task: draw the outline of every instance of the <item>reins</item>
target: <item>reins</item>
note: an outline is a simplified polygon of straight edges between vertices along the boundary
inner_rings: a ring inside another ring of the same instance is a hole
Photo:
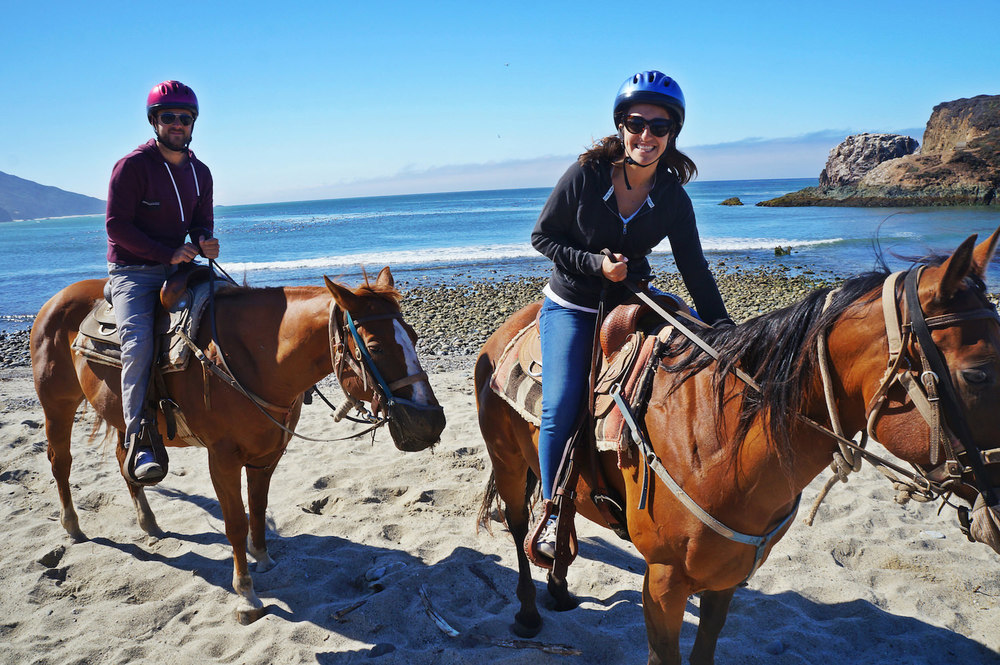
[[[1000,319],[994,307],[924,318],[918,297],[917,287],[923,267],[906,272],[904,291],[910,318],[909,327],[900,326],[895,312],[897,305],[895,284],[901,272],[888,277],[883,288],[883,304],[890,349],[890,359],[881,385],[872,400],[868,412],[867,427],[860,445],[844,436],[834,402],[825,343],[825,330],[817,338],[819,362],[827,405],[833,430],[802,414],[795,414],[800,421],[839,444],[839,453],[835,453],[832,467],[835,473],[817,498],[807,522],[811,523],[820,502],[836,480],[846,481],[846,474],[860,469],[859,456],[869,461],[893,482],[896,489],[926,501],[938,498],[949,492],[948,484],[962,481],[963,469],[944,423],[950,423],[958,432],[958,441],[964,446],[977,489],[988,505],[996,505],[996,497],[987,479],[982,453],[972,445],[972,439],[946,366],[930,336],[930,328],[947,326],[973,319]],[[931,428],[931,462],[936,465],[938,442],[945,449],[947,478],[940,482],[931,478],[937,469],[928,472],[915,465],[917,474],[864,449],[867,433],[872,433],[889,388],[896,380],[905,386],[918,410]],[[644,436],[630,409],[620,395],[614,392],[613,397],[643,454],[647,464],[690,512],[715,531],[728,539],[755,547],[755,559],[750,576],[760,564],[767,545],[791,520],[797,511],[800,495],[789,515],[763,537],[742,534],[724,525],[701,508],[671,477]],[[635,284],[626,280],[621,284],[717,362],[720,358],[719,352],[692,331]],[[902,338],[912,332],[916,337],[924,369],[919,384],[902,365],[904,344]],[[735,365],[728,370],[756,392],[762,392],[758,383]],[[943,396],[945,404],[945,420],[938,413]],[[967,509],[964,521],[960,510],[960,522],[967,534]],[[824,310],[828,308],[835,290],[827,295]],[[907,482],[900,481],[890,471],[905,477]],[[936,389],[938,382],[943,387],[941,396]]]

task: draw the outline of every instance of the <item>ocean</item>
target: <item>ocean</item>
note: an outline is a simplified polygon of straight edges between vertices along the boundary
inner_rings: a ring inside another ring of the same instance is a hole
[[[529,235],[551,188],[535,188],[225,206],[216,207],[216,233],[221,243],[220,265],[234,278],[254,286],[321,284],[323,274],[354,284],[360,281],[363,269],[372,275],[390,264],[398,286],[457,285],[471,280],[544,275],[549,265],[529,244]],[[712,265],[786,266],[791,274],[810,271],[821,276],[845,277],[874,268],[876,243],[892,268],[904,268],[909,262],[893,256],[922,256],[934,251],[951,251],[972,232],[984,237],[1000,225],[1000,210],[984,208],[757,208],[754,203],[817,184],[815,179],[696,181],[685,186],[694,204],[703,246]],[[62,287],[77,280],[106,277],[104,218],[100,215],[0,223],[0,331],[26,329],[42,304]],[[670,266],[668,242],[654,251],[654,266]],[[1000,290],[999,269],[987,280],[992,292]],[[719,206],[720,201],[736,196],[745,206]],[[775,256],[777,246],[793,250],[788,256]]]

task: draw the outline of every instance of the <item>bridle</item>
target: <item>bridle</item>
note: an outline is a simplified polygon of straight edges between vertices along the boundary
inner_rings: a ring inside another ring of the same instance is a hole
[[[384,379],[358,330],[359,325],[378,320],[397,320],[403,322],[402,314],[398,311],[388,312],[355,318],[331,299],[328,325],[330,344],[330,354],[333,370],[346,398],[344,404],[336,410],[335,419],[347,418],[356,422],[376,423],[375,428],[388,423],[393,408],[397,406],[425,410],[442,410],[441,406],[421,404],[398,396],[394,391],[428,379],[425,370],[410,374],[390,383]],[[373,412],[368,412],[361,401],[347,393],[342,376],[347,368],[361,380],[365,391],[372,390],[378,398],[378,406],[373,405]],[[362,414],[363,420],[358,420],[346,414],[353,407]],[[342,312],[343,326],[338,321],[337,312]],[[384,415],[380,417],[375,412],[382,411]],[[353,345],[353,351],[348,348]]]
[[[829,371],[825,335],[818,337],[818,355],[828,410],[839,448],[830,467],[835,473],[821,490],[806,521],[810,525],[820,504],[835,481],[846,482],[848,473],[859,470],[863,457],[893,483],[899,504],[913,499],[922,503],[948,497],[961,486],[972,487],[988,506],[996,506],[998,498],[989,478],[986,466],[1000,463],[1000,448],[981,450],[974,444],[963,409],[942,356],[930,334],[931,329],[942,328],[973,320],[993,320],[1000,323],[1000,316],[993,305],[925,318],[918,296],[918,282],[924,266],[889,275],[882,286],[882,307],[888,345],[888,362],[878,388],[867,404],[866,425],[859,445],[845,438],[840,428]],[[864,449],[868,437],[876,438],[875,431],[890,389],[897,384],[903,388],[929,427],[929,448],[930,468],[911,462],[912,472]],[[961,529],[971,541],[969,510],[964,506],[954,506],[957,511]],[[919,367],[914,369],[904,350],[915,346]],[[943,447],[946,459],[940,461],[940,451]],[[897,286],[902,277],[904,283],[901,291]],[[907,315],[901,324],[900,310]]]
[[[904,273],[900,271],[889,276],[883,284],[882,305],[888,343],[888,363],[879,386],[868,405],[866,416],[866,434],[873,437],[890,389],[897,384],[903,387],[930,429],[929,448],[930,468],[912,464],[920,479],[913,489],[915,494],[927,499],[934,499],[972,481],[972,485],[984,498],[988,506],[997,506],[997,496],[991,485],[986,466],[992,463],[1000,463],[1000,448],[985,451],[977,448],[971,435],[961,402],[952,381],[951,374],[930,334],[931,329],[947,327],[974,320],[992,320],[1000,323],[1000,316],[993,305],[926,318],[919,301],[917,288],[922,270],[922,266]],[[913,369],[905,351],[910,346],[916,347],[918,367]],[[903,322],[899,321],[901,309],[907,315]],[[898,284],[903,277],[903,289],[900,297]],[[945,452],[944,461],[940,460],[940,449]]]

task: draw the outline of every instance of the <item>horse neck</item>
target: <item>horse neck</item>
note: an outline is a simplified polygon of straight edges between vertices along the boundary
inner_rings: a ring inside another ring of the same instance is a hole
[[[827,399],[827,391],[832,395],[834,412],[840,423],[843,435],[850,440],[866,428],[867,403],[879,384],[879,380],[886,367],[887,348],[879,301],[853,306],[829,330],[825,347],[829,370],[829,384],[825,386],[818,364],[813,368],[813,375],[803,401],[803,414],[829,429],[834,430]],[[819,433],[803,424],[803,437],[814,441],[803,455],[803,472],[814,477],[830,464],[833,452],[839,447],[833,437]]]
[[[228,357],[232,355],[242,369],[233,368],[245,380],[255,386],[261,396],[279,404],[289,402],[332,371],[328,331],[330,293],[321,287],[285,287],[251,291],[220,312],[218,320],[220,340]],[[232,350],[226,346],[226,337],[240,339]]]

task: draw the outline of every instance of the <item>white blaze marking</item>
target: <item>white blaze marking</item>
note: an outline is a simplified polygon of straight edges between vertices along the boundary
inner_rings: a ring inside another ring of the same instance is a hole
[[[409,336],[406,331],[398,320],[394,320],[395,339],[403,350],[405,359],[408,376],[416,374],[422,371],[415,348]],[[421,381],[412,384],[413,392],[413,401],[423,405],[429,404],[431,395],[429,383],[426,381]]]

